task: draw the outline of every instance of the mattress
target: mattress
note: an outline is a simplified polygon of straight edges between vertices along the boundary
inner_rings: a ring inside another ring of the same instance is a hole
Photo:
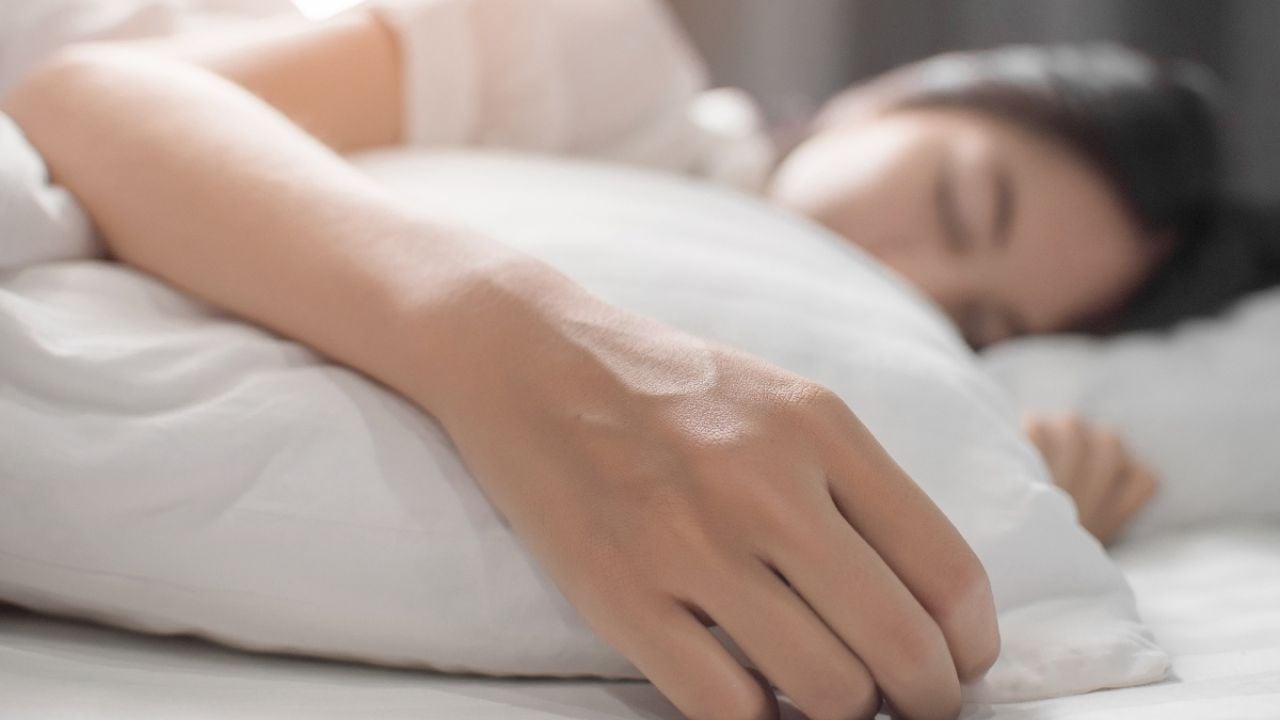
[[[617,720],[679,718],[679,713],[648,683],[583,680],[515,680],[445,675],[240,653],[187,638],[155,638],[31,615],[18,610],[0,610],[0,719],[93,718],[108,720],[164,720],[288,718],[386,720],[405,718],[464,718]],[[1212,527],[1148,537],[1115,548],[1114,555],[1133,585],[1142,613],[1174,660],[1174,678],[1158,684],[1029,703],[965,706],[966,720],[1119,719],[1131,720],[1280,719],[1280,526],[1241,525]],[[783,717],[802,717],[786,706]]]

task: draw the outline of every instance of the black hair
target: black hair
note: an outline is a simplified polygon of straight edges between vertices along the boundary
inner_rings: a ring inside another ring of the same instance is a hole
[[[1088,329],[1105,332],[1166,327],[1186,317],[1214,313],[1247,292],[1280,283],[1280,211],[1224,200],[1222,146],[1219,118],[1224,93],[1218,80],[1204,67],[1187,61],[1159,61],[1133,50],[1111,44],[1014,46],[978,51],[948,53],[903,67],[855,90],[834,105],[838,115],[842,106],[879,111],[924,107],[956,107],[986,112],[1017,123],[1064,145],[1100,172],[1118,193],[1147,235],[1171,243],[1170,252],[1119,312]]]

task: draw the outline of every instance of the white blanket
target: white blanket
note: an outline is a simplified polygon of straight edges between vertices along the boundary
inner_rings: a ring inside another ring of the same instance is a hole
[[[185,639],[155,639],[0,610],[0,716],[36,720],[91,717],[97,720],[254,720],[261,718],[304,717],[313,720],[407,720],[411,718],[474,718],[478,720],[677,720],[681,716],[651,685],[641,682],[587,681],[520,681],[456,677],[240,654]],[[960,720],[1274,720],[1280,713],[1280,530],[1258,526],[1220,527],[1143,539],[1117,549],[1116,558],[1136,589],[1139,605],[1163,645],[1173,654],[1174,676],[1163,683],[1030,703],[966,705]]]

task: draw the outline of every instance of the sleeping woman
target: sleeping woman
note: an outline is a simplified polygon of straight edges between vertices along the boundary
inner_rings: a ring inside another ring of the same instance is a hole
[[[975,348],[1027,333],[1145,328],[1218,308],[1238,294],[1275,280],[1275,264],[1249,262],[1214,294],[1194,294],[1191,277],[1219,223],[1217,141],[1202,72],[1182,65],[1163,66],[1116,47],[1020,48],[943,56],[895,71],[833,99],[797,144],[772,154],[756,177],[688,117],[704,80],[698,61],[659,5],[638,0],[407,0],[313,24],[294,18],[243,21],[208,33],[72,46],[42,60],[0,103],[93,218],[110,254],[221,307],[307,344],[404,394],[440,420],[483,489],[588,623],[691,717],[765,717],[777,712],[770,682],[812,717],[861,717],[886,702],[907,717],[954,718],[961,686],[989,669],[1000,645],[986,572],[958,533],[832,392],[802,377],[608,305],[553,269],[493,239],[434,222],[389,199],[341,158],[344,154],[396,144],[484,145],[596,157],[712,176],[731,174],[771,202],[814,219],[876,256],[931,297]],[[1071,418],[1029,419],[1028,432],[1091,532],[1108,542],[1152,494],[1156,481],[1110,432]],[[730,630],[740,647],[774,672],[766,681],[740,667],[707,630],[708,616],[758,619]],[[797,555],[783,581],[749,549],[802,544],[830,551]],[[540,423],[554,443],[519,445],[508,428]],[[651,457],[666,458],[660,473],[626,470]],[[847,508],[868,507],[876,521],[850,524]],[[710,514],[696,499],[735,496]],[[826,493],[823,477],[857,478]],[[762,133],[740,144],[760,148]]]

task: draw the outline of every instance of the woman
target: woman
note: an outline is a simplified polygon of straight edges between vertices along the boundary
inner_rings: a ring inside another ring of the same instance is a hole
[[[691,717],[761,717],[776,714],[775,684],[812,717],[864,716],[885,701],[908,717],[955,717],[962,683],[982,675],[999,652],[998,633],[986,574],[961,537],[834,395],[806,379],[605,304],[547,266],[492,240],[436,224],[392,202],[338,158],[342,153],[429,136],[442,138],[461,117],[537,149],[610,146],[622,160],[642,142],[620,142],[600,128],[628,126],[634,111],[565,136],[564,118],[536,97],[521,96],[528,114],[486,119],[493,105],[468,106],[405,95],[402,75],[437,72],[437,100],[453,82],[447,14],[426,25],[414,13],[449,13],[462,3],[409,3],[393,11],[353,13],[325,26],[271,25],[228,37],[74,49],[44,64],[0,103],[94,217],[113,254],[190,292],[299,340],[391,386],[437,416],[483,489],[587,621]],[[1026,330],[1052,331],[1100,314],[1139,284],[1177,240],[1141,240],[1143,226],[1087,162],[1024,127],[968,110],[903,106],[872,120],[831,123],[788,157],[771,187],[774,198],[850,235],[876,218],[854,202],[879,187],[956,200],[958,240],[1019,248],[1019,258],[973,271],[969,285],[938,285],[951,275],[922,261],[936,248],[867,241],[867,246],[932,295],[981,343],[1016,330],[984,315],[969,321],[965,303],[1024,313]],[[619,44],[684,78],[681,43],[653,5],[641,2],[478,0],[473,11],[525,39],[491,46],[504,67],[521,67],[520,46],[532,53]],[[1004,282],[1048,267],[1020,244],[1036,242],[1032,228],[1071,221],[1095,244],[1084,254],[1050,256],[1074,264],[1070,304]],[[570,64],[585,86],[626,86],[637,97],[671,88],[625,75],[632,64]],[[967,179],[940,190],[930,178],[943,141],[963,178],[991,177],[989,190]],[[705,627],[719,621],[768,677],[754,677],[737,664]],[[836,175],[824,162],[823,142],[851,157],[876,159],[861,176]],[[537,424],[555,441],[513,447],[511,428]],[[558,13],[572,21],[564,37],[526,32]],[[796,549],[785,568],[764,565],[756,548]],[[438,43],[414,43],[409,36],[430,29]],[[990,286],[1009,295],[965,295]]]
[[[1192,257],[1202,243],[1217,198],[1218,146],[1211,104],[1212,79],[1197,66],[1160,64],[1120,47],[1094,46],[1041,48],[1015,47],[978,53],[957,53],[928,59],[849,90],[829,104],[802,141],[772,177],[768,193],[777,202],[812,217],[861,245],[913,282],[942,307],[975,349],[1024,334],[1137,327],[1142,306],[1153,301],[1135,297],[1145,285]],[[1110,543],[1157,489],[1156,477],[1128,454],[1116,434],[1073,417],[1027,419],[1027,432],[1045,456],[1055,481],[1074,498],[1081,523],[1103,543]],[[1195,310],[1186,301],[1164,322]]]
[[[1070,331],[1104,332],[1162,328],[1187,317],[1217,312],[1242,295],[1280,282],[1280,214],[1274,209],[1225,204],[1222,199],[1214,81],[1203,68],[1183,63],[1160,63],[1114,46],[1006,49],[939,56],[893,72],[843,94],[828,105],[802,144],[785,159],[770,183],[770,197],[841,232],[902,273],[943,307],[975,348],[1027,333]],[[1073,496],[1081,523],[1102,542],[1110,544],[1157,489],[1157,478],[1127,453],[1117,434],[1072,417],[1026,419],[1027,433],[1045,457],[1056,483]]]

